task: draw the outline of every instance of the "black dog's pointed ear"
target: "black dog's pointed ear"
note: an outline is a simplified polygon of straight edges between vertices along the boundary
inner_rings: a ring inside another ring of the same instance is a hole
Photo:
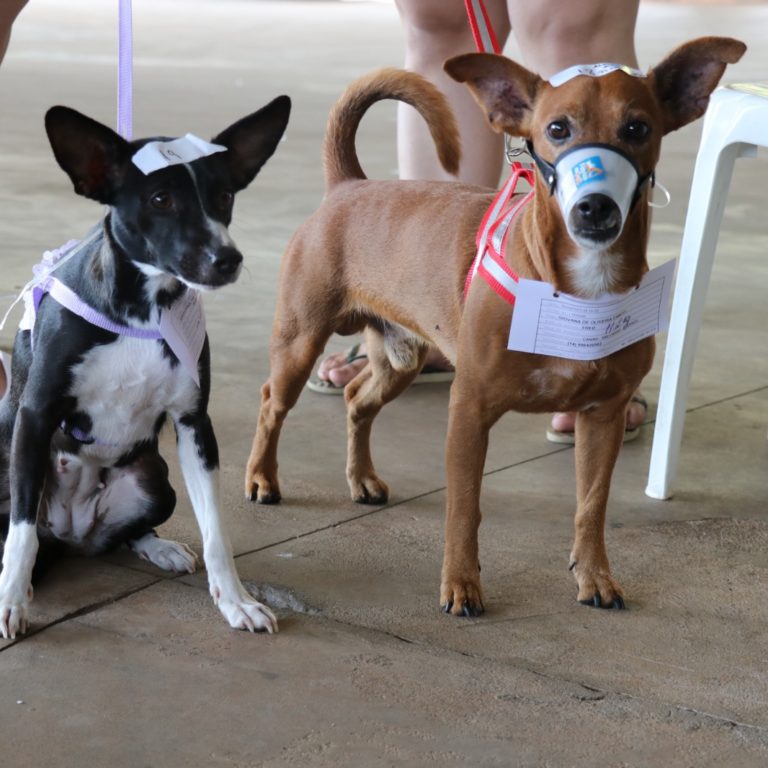
[[[212,139],[213,143],[225,146],[230,150],[220,156],[227,161],[234,186],[236,191],[243,189],[249,185],[264,164],[274,152],[287,126],[291,107],[291,99],[286,96],[280,96],[256,112],[241,119]]]
[[[454,57],[445,62],[444,69],[454,80],[465,83],[486,114],[492,129],[499,133],[504,132],[517,136],[529,137],[530,133],[530,121],[537,94],[544,81],[536,75],[515,62],[501,55],[482,53],[474,53]]]
[[[130,144],[108,127],[72,109],[56,105],[47,111],[45,118],[46,131],[57,162],[73,181],[75,191],[79,194],[106,204],[110,203],[117,188],[121,172],[131,153]]]
[[[745,44],[733,38],[717,37],[704,37],[689,42],[679,47],[650,72],[664,120],[664,134],[676,130],[703,115],[709,103],[709,97],[721,78],[727,65],[738,62],[746,50]]]

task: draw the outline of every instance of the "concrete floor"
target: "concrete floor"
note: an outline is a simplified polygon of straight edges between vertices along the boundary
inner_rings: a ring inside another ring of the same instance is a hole
[[[546,417],[509,415],[493,431],[483,494],[482,552],[488,611],[480,620],[454,620],[441,615],[437,607],[445,481],[442,460],[449,388],[417,386],[388,408],[377,423],[374,445],[378,468],[392,487],[392,502],[381,508],[359,508],[349,500],[345,481],[343,402],[306,392],[287,424],[281,446],[282,506],[254,507],[242,498],[242,474],[255,422],[259,386],[267,374],[267,343],[280,253],[292,231],[322,196],[319,149],[328,107],[349,79],[377,66],[400,64],[403,44],[393,5],[368,3],[135,0],[135,133],[210,135],[282,92],[295,99],[287,139],[237,206],[232,233],[246,256],[247,269],[236,285],[205,298],[214,358],[212,414],[221,445],[223,501],[242,577],[275,605],[282,624],[278,636],[255,636],[228,629],[208,597],[204,576],[172,578],[128,555],[62,562],[36,592],[30,635],[0,645],[0,737],[8,766],[371,766],[412,765],[533,766],[765,766],[768,762],[768,493],[766,486],[768,387],[765,288],[768,284],[765,160],[738,164],[725,218],[693,380],[676,498],[664,503],[644,497],[663,342],[645,389],[652,403],[649,424],[619,458],[610,503],[608,537],[614,572],[628,593],[628,612],[603,612],[579,606],[567,567],[574,503],[573,451],[545,442]],[[99,214],[98,206],[76,197],[50,154],[41,125],[45,108],[60,102],[114,124],[115,2],[33,0],[20,18],[0,78],[0,216],[1,292],[16,292],[43,250],[83,234]],[[640,61],[648,66],[681,41],[702,34],[731,34],[752,46],[743,62],[727,71],[729,81],[766,78],[768,6],[694,6],[643,3],[638,26]],[[668,137],[658,177],[672,191],[673,205],[656,213],[650,253],[654,266],[677,254],[700,124]],[[370,176],[388,177],[394,169],[394,108],[382,104],[374,109],[360,136],[362,164]],[[165,533],[200,549],[199,535],[184,496]]]

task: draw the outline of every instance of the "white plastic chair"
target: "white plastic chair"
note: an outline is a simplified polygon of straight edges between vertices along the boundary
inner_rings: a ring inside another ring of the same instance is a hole
[[[701,141],[696,161],[682,243],[662,376],[646,494],[655,499],[668,499],[672,494],[672,485],[676,476],[690,380],[704,305],[723,213],[736,158],[755,157],[759,146],[768,147],[768,83],[731,84],[713,92],[705,117]]]

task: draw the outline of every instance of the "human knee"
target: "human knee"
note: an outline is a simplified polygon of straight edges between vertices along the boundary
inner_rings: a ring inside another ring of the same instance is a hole
[[[418,71],[432,67],[441,67],[446,58],[474,50],[473,40],[463,4],[455,0],[396,0],[404,28],[406,45],[406,65]]]
[[[395,0],[403,24],[407,32],[416,31],[436,37],[455,35],[468,30],[467,16],[463,3],[459,0]]]
[[[547,64],[550,58],[555,67],[567,62],[595,60],[620,60],[624,63],[634,64],[634,34],[638,3],[629,0],[618,3],[607,0],[572,0],[567,4],[557,3],[556,9],[551,2],[511,4],[510,13],[516,38],[526,61],[536,69],[547,70],[553,68]],[[543,71],[545,77],[551,72]]]

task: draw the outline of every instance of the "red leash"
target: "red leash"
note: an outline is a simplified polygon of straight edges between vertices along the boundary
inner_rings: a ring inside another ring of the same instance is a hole
[[[496,54],[501,54],[501,49],[484,5],[483,0],[465,0],[465,6],[469,19],[471,29],[476,46],[479,52],[492,52]]]
[[[474,276],[479,273],[499,296],[510,304],[514,304],[519,277],[505,262],[503,256],[512,222],[534,194],[534,170],[532,165],[524,165],[518,162],[510,162],[511,174],[484,215],[476,237],[477,253],[466,279],[464,291],[465,301]],[[465,6],[473,36],[478,52],[501,54],[501,49],[482,0],[465,0]],[[525,180],[532,188],[522,197],[513,201],[519,179]]]

